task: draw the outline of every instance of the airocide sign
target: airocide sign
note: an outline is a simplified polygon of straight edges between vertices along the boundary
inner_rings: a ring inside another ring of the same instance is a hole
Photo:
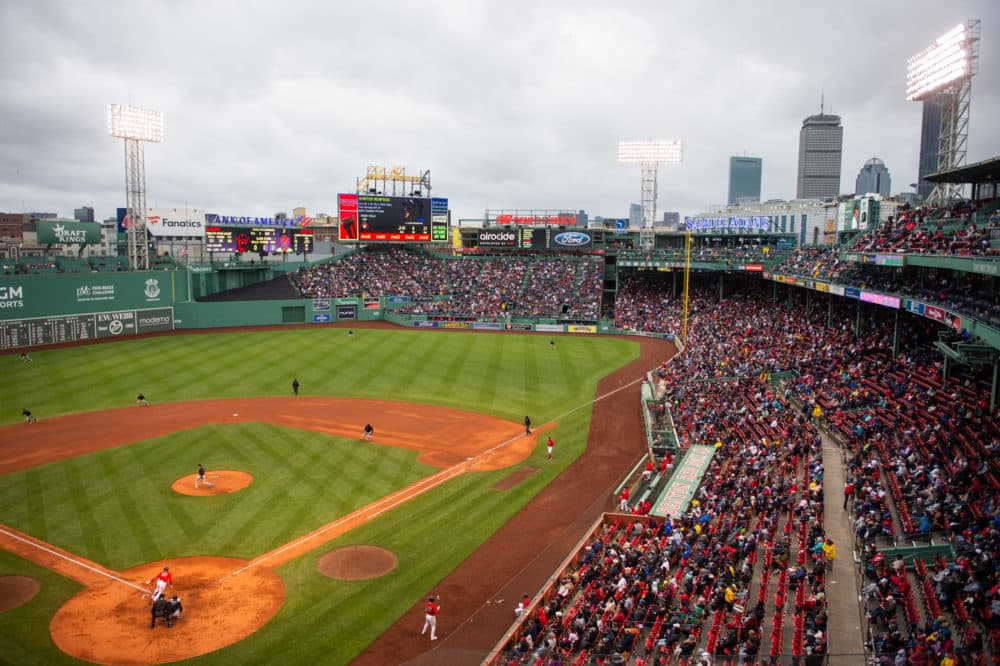
[[[518,229],[486,229],[480,230],[477,234],[477,243],[479,247],[497,247],[514,248],[518,246],[519,242],[519,236]]]

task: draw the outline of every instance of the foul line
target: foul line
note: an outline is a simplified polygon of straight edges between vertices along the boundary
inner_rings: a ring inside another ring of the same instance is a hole
[[[4,534],[11,538],[33,547],[97,574],[128,586],[145,593],[150,591],[104,570],[98,568],[47,547],[30,539],[25,538],[0,526],[0,533]]]

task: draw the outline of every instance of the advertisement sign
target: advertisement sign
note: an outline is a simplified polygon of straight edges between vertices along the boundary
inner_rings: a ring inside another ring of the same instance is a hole
[[[765,216],[731,216],[727,217],[685,217],[684,226],[687,231],[698,231],[731,229],[756,230],[765,231],[770,230],[771,223],[769,218]]]
[[[116,337],[124,335],[134,335],[136,332],[136,321],[135,312],[131,311],[117,312],[99,313],[95,315],[96,325],[96,338],[102,338]]]
[[[896,309],[900,309],[900,298],[863,291],[860,294],[860,301],[872,303]]]
[[[926,305],[925,307],[924,316],[940,323],[944,323],[946,319],[946,314],[944,310],[934,306]]]
[[[524,323],[507,323],[504,328],[508,331],[523,332],[527,332],[532,330],[532,325]]]
[[[205,227],[205,214],[203,210],[195,209],[153,208],[147,210],[146,227],[150,237],[178,237],[190,239],[203,238]]]
[[[439,322],[435,321],[414,321],[412,323],[414,328],[438,328]]]
[[[204,222],[206,226],[223,226],[256,227],[260,226],[280,228],[307,227],[312,223],[312,218],[308,216],[297,216],[293,218],[285,217],[267,217],[223,215],[212,213],[206,213]]]
[[[431,198],[346,194],[338,194],[338,203],[340,226],[340,240],[349,241],[427,242],[431,241]]]
[[[588,249],[592,247],[592,238],[589,232],[581,231],[561,231],[552,233],[549,244],[549,249],[561,249],[565,250]]]
[[[516,211],[511,213],[498,213],[494,220],[495,224],[499,225],[558,226],[576,225],[577,220],[576,215],[570,214],[555,214],[543,215],[527,213],[520,213]]]
[[[861,290],[854,288],[845,287],[843,293],[844,297],[855,299],[860,299]]]
[[[330,323],[332,319],[332,315],[329,313],[313,313],[313,323]]]
[[[47,220],[37,220],[36,227],[38,244],[43,245],[50,245],[54,244],[65,245],[99,244],[101,240],[100,225],[95,223],[67,222]]]
[[[314,298],[312,302],[312,308],[314,312],[326,312],[330,311],[331,307],[331,303],[329,298]]]
[[[563,325],[545,324],[535,324],[535,330],[541,332],[563,332],[564,330]]]
[[[476,330],[501,330],[501,325],[496,322],[474,322],[471,327]]]
[[[593,325],[568,325],[567,328],[568,332],[573,333],[597,333],[597,327]]]
[[[519,229],[515,228],[504,229],[480,229],[477,233],[477,247],[502,248],[517,248],[520,242],[520,238]]]
[[[904,265],[905,259],[903,255],[880,254],[875,256],[875,265],[890,266],[900,267]]]
[[[843,296],[845,295],[845,288],[839,285],[829,284],[829,293],[836,295]]]
[[[144,333],[168,331],[174,328],[173,308],[154,308],[156,309],[140,310],[136,311],[136,332],[140,334]]]
[[[365,297],[363,300],[363,305],[364,309],[369,310],[378,310],[380,307],[380,299],[377,297]]]
[[[904,299],[904,306],[907,311],[923,316],[925,313],[925,304],[920,302],[914,301],[908,299]]]
[[[747,272],[763,272],[763,268],[764,268],[762,264],[745,264],[742,269]]]
[[[828,292],[830,286],[826,283],[820,282],[815,282],[815,290],[822,292]]]
[[[336,312],[338,320],[352,320],[356,319],[357,309],[355,305],[338,305]]]

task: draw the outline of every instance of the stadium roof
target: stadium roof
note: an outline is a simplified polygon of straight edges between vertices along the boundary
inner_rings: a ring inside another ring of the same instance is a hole
[[[990,159],[956,168],[927,175],[923,178],[927,181],[943,183],[976,184],[1000,181],[1000,156]]]

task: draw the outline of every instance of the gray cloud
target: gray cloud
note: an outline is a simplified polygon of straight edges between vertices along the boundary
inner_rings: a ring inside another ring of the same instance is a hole
[[[486,207],[585,208],[593,214],[620,215],[639,197],[639,169],[614,163],[616,143],[621,139],[680,138],[686,141],[685,162],[661,170],[659,209],[695,213],[726,198],[728,156],[745,152],[764,158],[763,195],[768,198],[793,196],[799,126],[804,117],[818,111],[821,91],[846,128],[841,191],[851,191],[857,170],[872,155],[886,160],[897,192],[916,180],[921,105],[903,100],[905,58],[968,17],[983,20],[980,72],[974,81],[968,161],[1000,154],[1000,90],[1000,4],[984,1],[870,3],[854,0],[825,5],[777,0],[763,3],[699,3],[676,8],[660,2],[608,3],[455,2],[378,2],[342,7],[322,3],[148,2],[87,4],[62,2],[0,4],[0,22],[13,28],[0,47],[0,82],[7,93],[0,101],[0,209],[70,211],[88,202],[102,218],[123,202],[123,160],[121,143],[107,136],[104,113],[108,102],[131,103],[164,111],[167,138],[145,151],[150,204],[195,206],[232,214],[263,214],[305,205],[313,212],[335,212],[337,191],[350,191],[368,163],[403,164],[412,172],[430,168],[436,194],[449,197],[456,217],[478,217]]]

